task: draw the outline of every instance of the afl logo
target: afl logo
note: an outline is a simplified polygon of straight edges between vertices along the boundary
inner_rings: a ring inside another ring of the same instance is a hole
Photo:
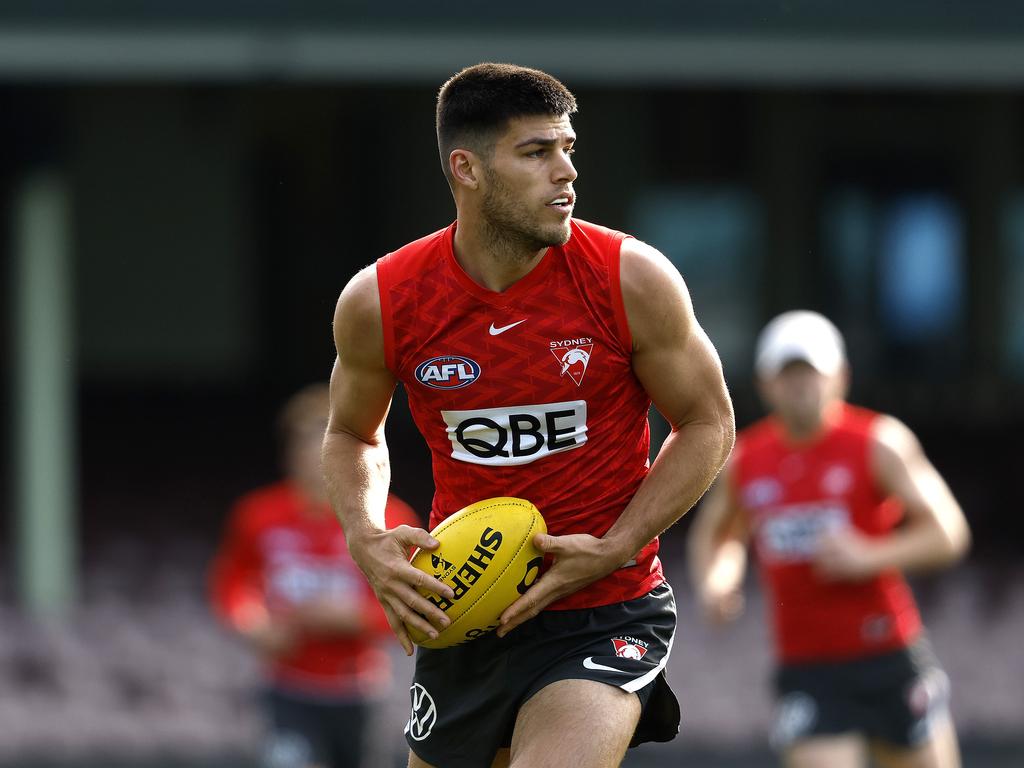
[[[421,383],[431,388],[444,389],[454,389],[464,387],[472,383],[480,377],[481,371],[479,364],[469,358],[458,356],[439,356],[420,363],[415,370],[415,377]]]

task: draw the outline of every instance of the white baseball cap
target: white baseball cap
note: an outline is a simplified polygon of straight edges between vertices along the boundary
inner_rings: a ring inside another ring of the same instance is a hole
[[[767,378],[777,375],[786,364],[795,361],[804,361],[823,374],[831,376],[839,372],[846,363],[845,346],[841,334],[832,322],[819,313],[805,310],[795,310],[781,314],[769,322],[761,332],[757,342],[755,356],[755,370],[759,376]]]

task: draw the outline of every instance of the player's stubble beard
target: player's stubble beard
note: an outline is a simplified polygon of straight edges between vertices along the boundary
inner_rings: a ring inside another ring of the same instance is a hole
[[[481,211],[485,235],[494,255],[503,261],[518,264],[534,258],[538,252],[548,247],[564,245],[569,239],[571,230],[568,221],[545,227],[525,213],[522,202],[516,197],[513,189],[488,165],[484,165],[484,171],[487,182],[487,189],[483,197]]]

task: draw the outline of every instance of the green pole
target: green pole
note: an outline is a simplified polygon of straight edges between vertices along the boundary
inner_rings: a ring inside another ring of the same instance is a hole
[[[76,376],[72,333],[70,211],[67,187],[55,173],[40,173],[25,180],[15,199],[13,228],[14,278],[11,282],[15,357],[13,386],[16,547],[18,593],[23,607],[38,616],[62,615],[74,600],[76,488],[74,395]]]

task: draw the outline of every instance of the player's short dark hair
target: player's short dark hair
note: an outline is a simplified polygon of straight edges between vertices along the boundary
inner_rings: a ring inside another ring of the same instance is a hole
[[[465,68],[450,78],[440,89],[437,100],[436,125],[439,152],[446,177],[449,173],[448,158],[452,150],[460,146],[485,154],[490,150],[498,133],[514,118],[541,115],[559,116],[575,114],[577,107],[575,97],[559,80],[542,71],[516,65],[488,62]]]

